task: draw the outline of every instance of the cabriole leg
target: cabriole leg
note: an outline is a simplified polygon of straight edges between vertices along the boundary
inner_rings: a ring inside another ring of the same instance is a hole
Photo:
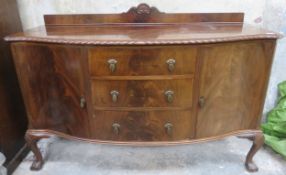
[[[34,135],[28,132],[26,132],[25,137],[25,139],[32,152],[34,153],[35,157],[35,159],[32,164],[30,169],[33,170],[40,170],[42,167],[44,163],[44,161],[41,153],[37,145],[37,143],[40,139],[44,138],[48,138],[50,136],[44,135]]]
[[[258,170],[258,168],[256,164],[254,163],[253,158],[254,156],[261,147],[263,146],[264,142],[264,136],[262,132],[258,132],[253,134],[245,136],[241,136],[240,138],[246,138],[253,141],[253,144],[251,148],[246,157],[245,165],[246,169],[250,172],[257,172]]]

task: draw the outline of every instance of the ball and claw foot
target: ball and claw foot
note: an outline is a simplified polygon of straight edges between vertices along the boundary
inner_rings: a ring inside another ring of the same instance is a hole
[[[36,171],[42,169],[43,165],[44,162],[42,161],[34,160],[30,168],[31,170]]]
[[[246,169],[250,172],[257,172],[258,170],[258,169],[257,165],[253,162],[246,162],[245,165]]]

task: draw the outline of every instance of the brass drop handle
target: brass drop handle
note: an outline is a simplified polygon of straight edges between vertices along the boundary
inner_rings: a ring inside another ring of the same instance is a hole
[[[200,97],[199,98],[199,107],[202,108],[205,106],[205,98],[206,97],[202,96]]]
[[[172,103],[174,98],[174,92],[172,90],[169,90],[165,91],[165,96],[168,103]]]
[[[176,61],[174,60],[176,59],[168,59],[166,62],[168,66],[168,70],[171,72],[174,70]]]
[[[167,134],[170,136],[172,135],[173,125],[172,124],[168,122],[168,124],[167,122],[164,126]]]
[[[117,102],[119,94],[119,92],[115,90],[113,90],[110,92],[111,98],[112,96],[112,101],[115,102]]]
[[[120,128],[120,124],[116,123],[115,122],[112,126],[114,134],[119,135]]]
[[[84,97],[81,97],[80,100],[80,108],[85,108],[86,104],[86,101]]]
[[[115,72],[116,68],[117,60],[113,59],[110,59],[107,61],[109,65],[109,68],[112,73]]]

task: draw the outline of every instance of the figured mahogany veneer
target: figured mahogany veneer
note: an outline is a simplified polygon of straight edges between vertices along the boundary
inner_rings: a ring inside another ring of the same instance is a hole
[[[186,78],[187,79],[161,80],[130,80],[126,81],[120,80],[121,81],[100,80],[92,81],[92,97],[94,106],[105,107],[171,107],[175,106],[180,107],[191,107],[193,98],[193,80]],[[118,93],[116,101],[113,101],[110,93],[113,91],[117,91]],[[174,92],[170,95],[173,101],[169,101],[167,91]]]
[[[247,156],[245,164],[248,171],[257,171],[258,169],[252,160],[253,156],[262,145],[264,138],[259,126],[276,40],[280,35],[272,32],[250,26],[243,23],[243,13],[183,14],[167,14],[145,4],[141,4],[137,7],[131,8],[128,12],[120,14],[72,15],[45,15],[46,26],[33,29],[6,37],[6,41],[13,41],[11,45],[29,119],[29,129],[26,134],[26,139],[36,157],[31,169],[38,170],[43,166],[43,159],[36,144],[39,139],[55,135],[66,138],[101,143],[144,145],[166,145],[194,143],[218,139],[231,135],[242,135],[253,140],[254,144]]]
[[[271,40],[262,40],[258,41],[247,41],[230,44],[223,44],[209,45],[202,47],[202,51],[200,57],[201,64],[200,71],[199,94],[206,99],[205,106],[200,108],[198,111],[197,122],[197,137],[205,137],[218,135],[227,132],[242,129],[254,129],[259,126],[261,113],[263,109],[264,100],[272,61],[275,46],[275,42]]]
[[[193,75],[195,71],[197,54],[197,46],[140,46],[126,47],[122,46],[120,47],[92,47],[89,51],[89,71],[92,76],[123,76],[156,75]],[[117,59],[116,67],[116,71],[111,72],[107,65],[109,60],[115,58]],[[167,61],[175,58],[175,67],[171,72],[168,68]]]
[[[75,46],[46,45],[30,43],[16,43],[12,45],[12,50],[14,54],[15,62],[17,68],[17,72],[19,76],[25,103],[27,109],[29,121],[29,128],[40,129],[53,129],[62,132],[69,133],[75,136],[82,137],[88,137],[88,123],[87,112],[85,109],[81,109],[79,102],[81,97],[86,93],[84,89],[83,70],[81,62],[83,60],[84,53],[82,48]]]
[[[93,126],[91,131],[92,135],[91,138],[103,140],[124,141],[165,141],[184,140],[194,138],[195,119],[192,115],[190,110],[153,111],[114,111],[96,110],[93,115],[93,120],[91,124]],[[114,128],[110,127],[115,123],[120,124],[119,133],[117,134],[114,133]],[[168,122],[173,125],[170,134],[165,126]],[[97,125],[98,122],[101,125]]]

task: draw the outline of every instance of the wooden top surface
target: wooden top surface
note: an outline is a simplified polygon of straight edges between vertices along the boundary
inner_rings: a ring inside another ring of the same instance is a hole
[[[185,44],[208,43],[256,39],[276,39],[281,36],[277,33],[254,27],[243,23],[243,13],[184,13],[170,14],[161,12],[154,7],[150,7],[146,4],[140,4],[139,6],[130,8],[126,13],[116,14],[73,15],[44,15],[45,26],[42,26],[5,37],[5,41],[27,41],[53,43],[104,45],[142,45],[165,44]]]
[[[76,26],[43,26],[26,31],[22,33],[11,35],[5,38],[6,41],[30,41],[41,42],[56,43],[79,44],[117,45],[126,45],[157,44],[176,44],[209,43],[240,40],[257,39],[275,39],[279,38],[279,34],[247,25],[224,23],[193,23],[191,24],[184,24],[168,25],[164,24],[148,25],[133,24],[127,25],[110,25]]]

